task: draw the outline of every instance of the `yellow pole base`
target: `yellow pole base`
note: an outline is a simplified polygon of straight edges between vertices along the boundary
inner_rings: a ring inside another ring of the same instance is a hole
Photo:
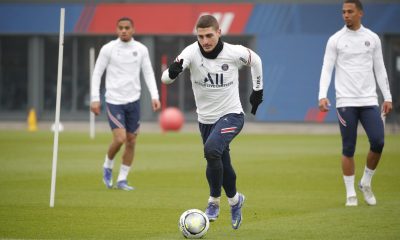
[[[35,110],[33,109],[34,108],[30,109],[27,120],[28,127],[28,131],[33,132],[38,130],[37,123],[37,119]]]

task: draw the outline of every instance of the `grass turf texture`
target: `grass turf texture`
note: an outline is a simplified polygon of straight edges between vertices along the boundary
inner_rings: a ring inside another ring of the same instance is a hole
[[[204,210],[208,196],[208,187],[205,177],[205,167],[199,135],[187,133],[149,134],[139,135],[134,166],[128,179],[137,189],[132,192],[106,189],[102,182],[102,163],[111,137],[108,133],[98,134],[95,140],[90,140],[87,133],[71,133],[65,132],[60,134],[55,208],[49,208],[53,139],[53,134],[46,132],[1,131],[0,139],[0,238],[19,239],[183,239],[177,227],[179,217],[186,209],[197,208]],[[242,134],[231,144],[231,153],[238,179],[238,189],[247,196],[243,211],[244,220],[240,230],[233,230],[230,225],[230,215],[226,197],[221,198],[221,213],[219,219],[211,224],[205,239],[400,239],[400,149],[400,137],[395,135],[387,135],[383,158],[374,177],[373,186],[379,205],[370,208],[363,201],[362,194],[358,191],[359,207],[344,208],[345,195],[340,166],[340,137],[336,135],[248,135]],[[364,166],[368,142],[365,136],[360,136],[355,157],[357,169],[356,181],[360,180]],[[120,157],[119,153],[115,169],[119,171]]]

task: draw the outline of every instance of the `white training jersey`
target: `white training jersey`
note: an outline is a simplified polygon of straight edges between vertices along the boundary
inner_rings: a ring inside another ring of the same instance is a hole
[[[225,115],[231,113],[242,113],[243,109],[240,101],[239,92],[239,75],[238,70],[243,66],[250,66],[252,75],[253,87],[254,91],[263,89],[262,65],[260,57],[250,49],[240,45],[234,45],[226,43],[223,44],[223,49],[215,59],[207,59],[202,54],[197,41],[184,49],[181,54],[177,57],[176,61],[183,59],[183,69],[189,68],[191,77],[192,87],[194,94],[199,122],[205,124],[213,124],[220,118]],[[162,75],[162,81],[167,84],[173,82],[169,77],[169,73],[167,68]]]
[[[152,99],[159,99],[158,91],[152,66],[150,60],[147,47],[134,39],[128,42],[123,42],[119,38],[104,45],[101,49],[94,68],[92,79],[91,101],[100,101],[100,89],[101,77],[106,69],[106,77],[105,84],[106,92],[105,94],[106,102],[113,104],[124,104],[138,100],[140,97],[141,88],[140,79],[140,72],[143,72],[144,78]]]
[[[326,48],[320,81],[319,99],[326,98],[331,79],[333,67],[335,70],[336,107],[363,106],[367,106],[378,105],[378,101],[376,89],[376,81],[377,81],[385,101],[391,102],[392,98],[390,92],[387,74],[384,64],[380,39],[374,32],[362,26],[356,31],[350,30],[345,26],[329,38]]]

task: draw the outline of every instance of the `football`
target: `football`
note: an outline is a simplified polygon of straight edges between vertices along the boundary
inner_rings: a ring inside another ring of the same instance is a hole
[[[180,216],[179,223],[179,228],[185,238],[193,239],[197,239],[203,237],[207,232],[209,228],[209,220],[205,213],[200,210],[196,209],[191,209],[186,211]]]

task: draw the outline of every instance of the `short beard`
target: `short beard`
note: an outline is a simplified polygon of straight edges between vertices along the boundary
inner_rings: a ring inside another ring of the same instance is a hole
[[[350,29],[353,29],[353,26],[355,25],[351,24],[346,24],[346,27]]]
[[[129,42],[132,38],[133,37],[127,38],[129,39],[125,38],[119,37],[121,41],[125,42]]]

